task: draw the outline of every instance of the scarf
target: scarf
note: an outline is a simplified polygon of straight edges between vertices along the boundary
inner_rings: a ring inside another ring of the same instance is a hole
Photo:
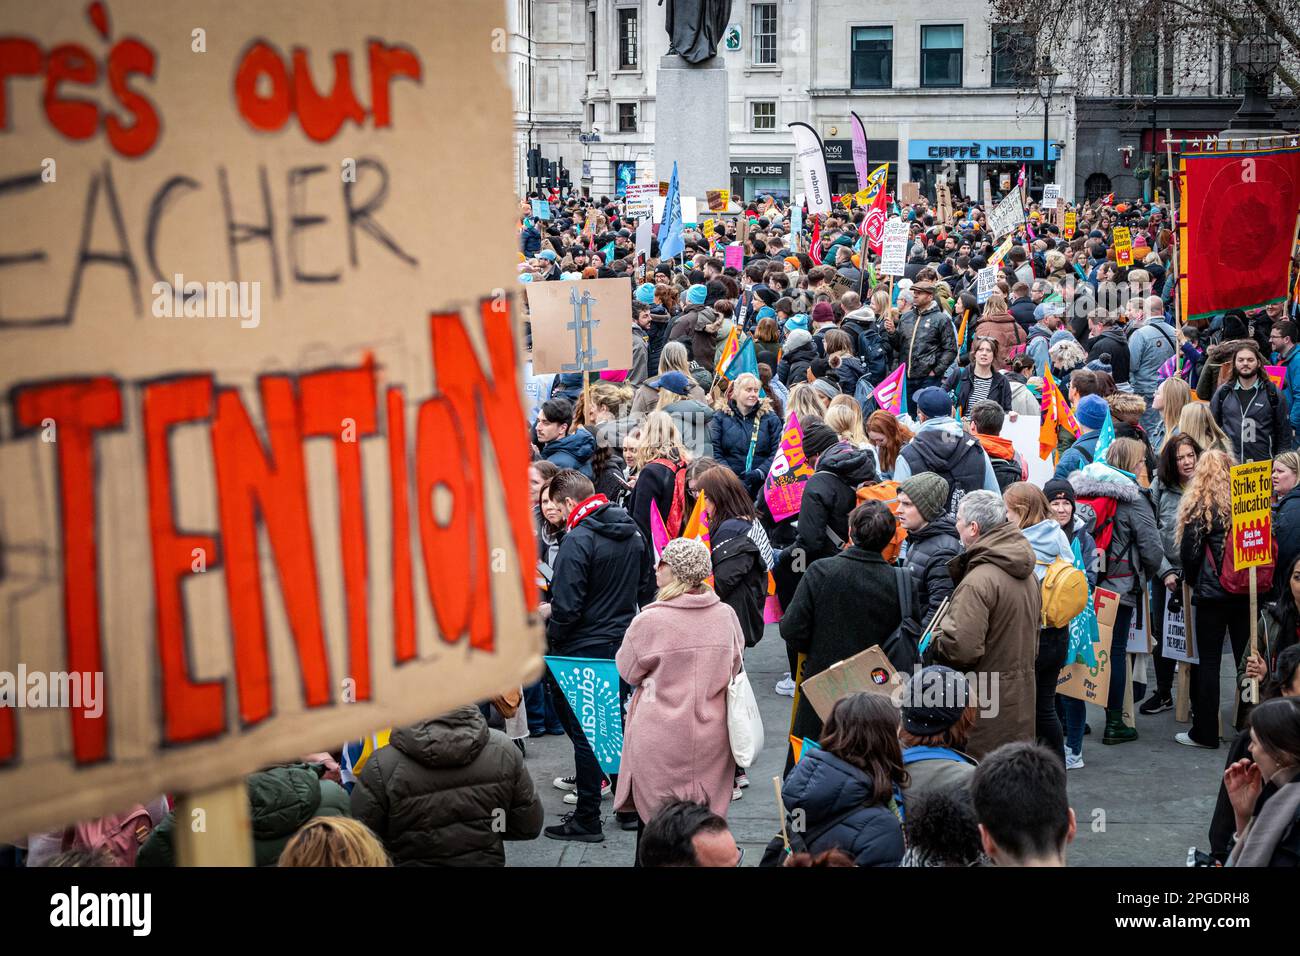
[[[597,493],[587,498],[576,506],[567,521],[567,529],[571,531],[587,516],[593,513],[601,507],[609,503],[608,499],[605,495]]]

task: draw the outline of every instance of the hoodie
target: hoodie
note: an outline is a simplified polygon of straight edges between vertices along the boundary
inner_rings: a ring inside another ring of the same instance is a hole
[[[1036,566],[1034,572],[1040,583],[1043,579],[1048,565],[1058,558],[1073,564],[1073,553],[1070,541],[1060,524],[1053,518],[1048,518],[1033,525],[1023,528],[1022,532],[1035,552]]]
[[[542,458],[551,462],[561,469],[576,469],[589,478],[595,478],[590,462],[596,446],[595,435],[583,428],[579,428],[571,433],[542,446],[541,451]]]
[[[925,420],[917,429],[912,440],[901,449],[895,465],[893,478],[900,483],[915,474],[929,470],[945,478],[950,488],[948,514],[955,518],[957,504],[967,492],[983,489],[999,493],[1001,489],[988,455],[979,441],[949,415]]]
[[[581,656],[582,651],[608,643],[619,644],[639,605],[650,604],[656,592],[655,571],[651,546],[626,510],[606,503],[581,519],[564,537],[556,554],[551,597],[551,615],[545,628],[551,651],[558,654]]]

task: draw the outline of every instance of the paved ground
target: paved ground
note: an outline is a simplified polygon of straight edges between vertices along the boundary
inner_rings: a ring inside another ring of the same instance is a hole
[[[1068,772],[1070,797],[1078,822],[1078,835],[1068,857],[1073,866],[1184,866],[1189,845],[1207,849],[1207,830],[1226,756],[1226,745],[1214,752],[1177,745],[1172,736],[1188,725],[1176,723],[1173,712],[1138,718],[1139,740],[1119,746],[1102,746],[1099,740],[1105,717],[1100,709],[1089,707],[1089,721],[1095,733],[1084,738],[1085,768]],[[778,822],[772,778],[782,770],[785,752],[782,730],[788,726],[790,699],[775,694],[773,686],[786,668],[785,650],[775,626],[769,626],[764,641],[747,653],[747,664],[768,731],[769,745],[749,772],[751,784],[740,801],[732,803],[728,819],[738,842],[746,849],[745,865],[756,865],[768,840],[776,833]],[[622,831],[613,818],[612,798],[604,802],[606,841],[600,844],[568,843],[541,838],[524,843],[507,843],[507,862],[513,866],[631,866],[636,834]],[[572,773],[572,749],[566,737],[545,737],[528,741],[527,763],[547,811],[547,825],[558,822],[560,814],[573,808],[562,802],[563,793],[552,786],[552,778]],[[1231,674],[1224,672],[1225,728],[1231,724]]]

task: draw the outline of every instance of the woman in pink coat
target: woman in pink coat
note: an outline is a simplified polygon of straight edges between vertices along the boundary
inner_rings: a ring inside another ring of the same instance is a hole
[[[638,846],[644,826],[666,802],[676,798],[704,802],[717,814],[725,817],[732,798],[735,768],[727,728],[727,690],[730,680],[741,669],[744,638],[736,613],[703,582],[712,573],[709,549],[699,540],[679,538],[666,544],[657,573],[658,600],[644,608],[631,623],[615,658],[619,674],[636,689],[630,701],[615,800],[615,810],[638,813]]]

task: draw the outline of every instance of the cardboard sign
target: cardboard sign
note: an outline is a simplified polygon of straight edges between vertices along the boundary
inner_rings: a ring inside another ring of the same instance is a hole
[[[999,271],[997,265],[990,265],[976,272],[977,283],[976,287],[978,304],[983,304],[997,288],[997,279]]]
[[[648,215],[640,220],[638,224],[635,236],[635,248],[638,254],[642,254],[648,258],[652,249],[653,225]]]
[[[15,706],[0,706],[0,840],[120,810],[158,795],[215,788],[263,766],[447,711],[527,682],[541,670],[541,640],[527,613],[536,603],[514,264],[517,212],[508,163],[467,161],[512,151],[510,92],[491,45],[462,42],[500,26],[500,11],[472,0],[406,0],[309,11],[286,0],[192,0],[184,28],[150,4],[109,3],[103,41],[79,3],[7,4],[2,41],[53,84],[60,51],[86,66],[91,78],[55,102],[35,76],[7,83],[7,121],[0,131],[3,285],[0,307],[0,401],[4,401],[0,673],[26,672]],[[68,693],[55,708],[28,695],[38,674]],[[447,256],[447,236],[473,237],[473,257]],[[93,702],[73,692],[72,676],[103,690]],[[189,24],[206,27],[206,52],[192,51]]]
[[[922,203],[922,198],[918,182],[913,181],[909,181],[901,184],[901,195],[903,203],[908,205]]]
[[[952,218],[953,212],[950,186],[944,181],[940,181],[936,186],[937,203],[936,220],[940,223],[945,223]]]
[[[728,207],[730,200],[730,189],[706,190],[706,201],[709,211],[718,213],[725,212]]]
[[[1272,462],[1268,460],[1233,466],[1231,471],[1232,513],[1232,540],[1235,566],[1240,569],[1268,565],[1273,562],[1270,500],[1272,492],[1271,478]]]
[[[575,363],[579,348],[578,333],[572,328],[575,312],[574,295],[581,301],[585,293],[590,297],[591,311],[597,322],[592,334],[593,370],[631,368],[631,295],[628,280],[623,278],[556,282],[534,282],[524,286],[532,335],[534,368],[537,373],[575,371],[565,367]]]
[[[715,221],[712,219],[707,219],[702,225],[702,229],[704,237],[709,240],[713,239],[715,235]]]
[[[1184,606],[1176,613],[1169,611],[1169,601],[1173,596],[1167,593],[1164,597],[1166,603],[1162,631],[1162,656],[1167,659],[1195,664],[1199,662],[1194,639],[1194,609],[1190,602],[1190,589],[1184,584],[1183,589]],[[1189,627],[1188,611],[1191,611],[1192,626]]]
[[[1146,610],[1146,602],[1144,601],[1136,605],[1130,619],[1130,627],[1126,649],[1126,653],[1133,654],[1146,654],[1151,652],[1151,644]]]
[[[1124,661],[1116,663],[1110,660],[1111,639],[1119,601],[1119,594],[1098,587],[1094,591],[1094,605],[1098,620],[1099,640],[1092,647],[1097,664],[1093,668],[1082,662],[1075,662],[1062,669],[1058,677],[1056,692],[1100,706],[1106,706],[1109,688],[1109,674],[1111,666],[1126,666]]]
[[[900,276],[905,275],[905,262],[909,236],[909,227],[901,218],[896,217],[887,221],[884,228],[881,267],[881,275]]]
[[[891,696],[901,688],[906,678],[897,673],[880,647],[875,645],[826,669],[802,681],[801,690],[823,723],[828,719],[837,701],[846,696],[860,692]]]
[[[1043,185],[1043,193],[1040,208],[1044,210],[1056,210],[1061,194],[1061,188],[1060,184],[1049,183]]]
[[[1069,239],[1074,237],[1077,227],[1077,213],[1073,210],[1065,212],[1064,217],[1063,234],[1065,239]]]
[[[1133,257],[1131,241],[1131,233],[1129,227],[1115,226],[1112,232],[1112,241],[1116,258],[1116,263],[1121,266],[1131,266],[1133,262]]]
[[[1024,223],[1024,211],[1018,190],[1009,193],[989,214],[989,227],[996,239],[1008,234],[1013,234],[1019,226]]]
[[[1000,266],[1002,262],[1013,246],[1012,238],[1009,235],[999,246],[994,252],[989,261],[989,265],[995,267]]]

